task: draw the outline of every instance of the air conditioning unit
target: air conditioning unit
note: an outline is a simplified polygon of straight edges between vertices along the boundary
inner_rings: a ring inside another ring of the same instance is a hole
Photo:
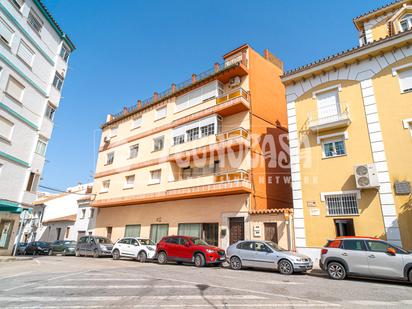
[[[229,80],[229,87],[232,88],[236,87],[240,85],[240,81],[241,81],[239,76],[236,76],[234,77]]]
[[[379,182],[377,172],[374,164],[364,164],[362,165],[358,165],[354,166],[354,171],[356,183],[356,187],[359,189],[379,188]]]
[[[104,142],[107,143],[109,143],[111,139],[110,136],[105,136],[104,138]]]

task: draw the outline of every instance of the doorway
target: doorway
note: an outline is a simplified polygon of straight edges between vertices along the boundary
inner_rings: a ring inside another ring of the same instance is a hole
[[[233,218],[229,218],[229,239],[230,245],[237,242],[237,241],[244,240],[244,218],[242,217],[235,217]]]
[[[265,239],[267,241],[271,241],[275,243],[278,243],[278,236],[277,227],[277,223],[264,223],[264,227]]]

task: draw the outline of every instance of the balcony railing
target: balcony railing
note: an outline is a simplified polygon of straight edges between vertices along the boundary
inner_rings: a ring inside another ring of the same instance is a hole
[[[331,115],[320,117],[318,116],[318,112],[314,111],[309,114],[308,120],[308,124],[309,128],[313,131],[317,131],[328,130],[335,128],[347,127],[351,123],[348,106],[344,106],[343,111],[335,113],[331,113]]]
[[[234,129],[220,133],[216,135],[216,141],[219,142],[235,138],[242,137],[246,139],[250,138],[249,137],[249,132],[245,129],[240,127],[235,129]]]
[[[238,89],[232,91],[224,94],[216,98],[216,105],[221,104],[225,102],[239,97],[243,97],[245,100],[249,102],[249,93],[242,88],[238,88]]]
[[[224,182],[241,180],[248,181],[250,180],[249,176],[249,172],[248,172],[244,170],[231,170],[233,171],[222,172],[224,173],[219,173],[215,174],[215,182],[217,183]]]

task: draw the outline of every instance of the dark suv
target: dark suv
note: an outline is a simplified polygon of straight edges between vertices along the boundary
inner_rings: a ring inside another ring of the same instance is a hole
[[[198,237],[180,236],[168,236],[162,238],[158,244],[156,250],[158,262],[161,264],[165,264],[169,261],[174,261],[180,264],[185,262],[188,263],[194,263],[196,267],[201,267],[207,265],[221,265],[225,260],[225,251],[217,247],[208,244]]]

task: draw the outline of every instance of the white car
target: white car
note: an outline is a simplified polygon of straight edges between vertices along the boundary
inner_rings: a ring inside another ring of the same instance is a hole
[[[118,260],[122,257],[126,257],[135,259],[141,261],[139,262],[144,262],[148,259],[153,259],[155,255],[156,251],[156,246],[150,239],[146,239],[134,237],[125,237],[125,238],[118,240],[113,247],[112,252],[112,256],[114,260]]]

